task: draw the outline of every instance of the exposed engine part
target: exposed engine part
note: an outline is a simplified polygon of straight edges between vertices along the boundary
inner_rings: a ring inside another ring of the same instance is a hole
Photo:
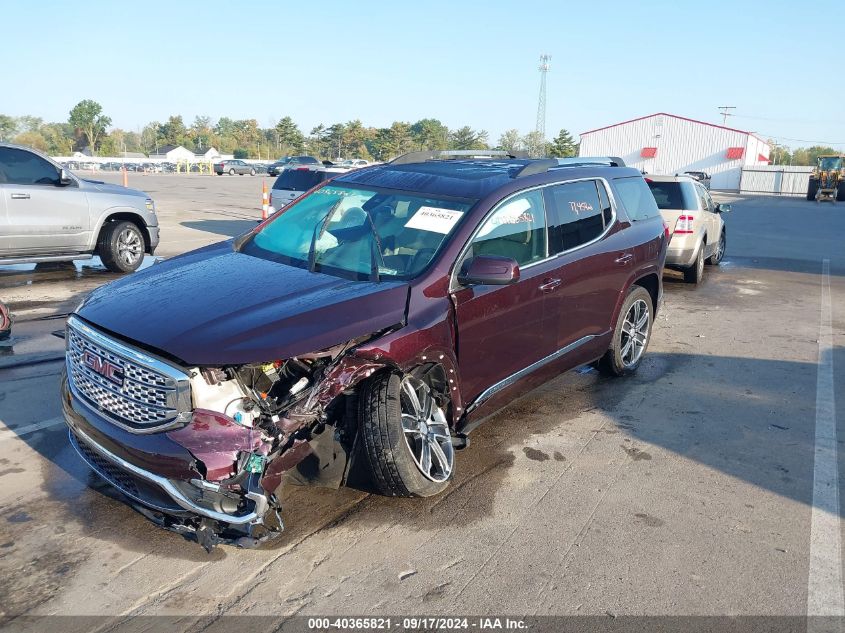
[[[355,470],[354,458],[357,433],[355,384],[386,366],[377,358],[363,358],[349,352],[368,337],[363,337],[323,351],[284,360],[227,367],[201,367],[190,371],[194,412],[187,426],[168,432],[168,436],[196,456],[195,468],[201,476],[183,484],[184,492],[199,505],[220,514],[242,513],[252,505],[267,517],[276,516],[269,523],[264,519],[242,527],[199,516],[159,516],[158,520],[163,526],[190,536],[210,550],[218,541],[249,547],[280,534],[282,528],[278,502],[283,479],[296,483],[339,488]]]
[[[218,412],[233,419],[237,423],[243,426],[252,427],[259,414],[252,399],[236,380],[217,381],[221,373],[225,375],[224,370],[208,370],[204,369],[200,371],[192,371],[190,382],[194,408]],[[216,382],[208,383],[209,374]]]

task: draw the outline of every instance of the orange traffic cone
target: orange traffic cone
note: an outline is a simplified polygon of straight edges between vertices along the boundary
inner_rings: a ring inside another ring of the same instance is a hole
[[[262,220],[268,219],[269,207],[269,201],[268,196],[267,185],[266,180],[262,179]]]

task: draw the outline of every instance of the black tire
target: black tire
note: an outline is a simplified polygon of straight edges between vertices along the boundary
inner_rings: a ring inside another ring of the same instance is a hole
[[[255,169],[251,169],[250,172],[250,176],[255,176],[256,174],[256,173]]]
[[[818,180],[810,178],[808,186],[807,197],[807,201],[815,201],[819,185]]]
[[[726,247],[726,230],[723,228],[721,233],[719,242],[713,254],[704,262],[709,265],[719,265],[722,260],[723,259]]]
[[[365,382],[359,394],[359,415],[362,446],[370,466],[374,486],[384,495],[404,497],[426,497],[438,494],[448,486],[450,479],[440,482],[432,481],[423,475],[416,463],[406,440],[401,418],[400,387],[402,377],[395,373],[382,373]]]
[[[97,245],[97,253],[107,269],[117,273],[129,273],[135,271],[143,261],[144,255],[144,240],[143,235],[137,225],[128,221],[108,222],[101,230]],[[130,260],[126,259],[127,255],[123,253],[119,241],[127,232],[134,234],[133,244],[140,244],[140,251],[134,259]]]
[[[684,281],[691,284],[699,284],[703,278],[704,264],[704,252],[706,245],[703,241],[696,258],[696,259],[692,266],[683,269]]]
[[[0,340],[5,340],[9,338],[11,334],[11,328],[12,322],[10,313],[7,307],[0,300]]]
[[[236,173],[234,168],[230,168],[230,170],[228,172],[230,176],[232,176]]]
[[[633,374],[638,368],[645,354],[650,339],[653,322],[654,307],[650,293],[643,286],[635,285],[630,288],[620,311],[613,333],[610,347],[602,358],[595,363],[595,367],[603,374],[615,377],[619,377]],[[642,301],[648,314],[646,336],[642,350],[637,358],[628,362],[622,357],[628,337],[624,336],[623,328],[629,313],[634,305]]]
[[[845,182],[840,181],[837,190],[836,201],[842,202],[845,201]]]

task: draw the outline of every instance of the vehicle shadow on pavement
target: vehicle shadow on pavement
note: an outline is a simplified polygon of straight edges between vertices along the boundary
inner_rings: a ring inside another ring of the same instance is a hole
[[[812,502],[816,371],[815,363],[677,353],[651,353],[645,357],[638,373],[630,378],[608,379],[585,367],[550,381],[497,413],[471,434],[471,447],[458,453],[455,482],[441,495],[423,499],[387,498],[348,488],[338,490],[287,486],[282,496],[286,531],[280,539],[263,547],[269,549],[285,548],[321,530],[330,529],[353,517],[364,525],[383,526],[399,522],[416,530],[437,531],[447,524],[453,528],[470,526],[494,514],[496,498],[502,486],[512,486],[512,470],[541,460],[550,480],[575,465],[562,455],[550,455],[531,447],[569,435],[574,443],[598,440],[618,443],[619,459],[632,461],[632,466],[656,471],[667,464],[664,451],[707,466],[736,480],[809,506]],[[218,548],[208,557],[200,547],[186,546],[181,536],[160,530],[118,500],[120,496],[96,478],[73,452],[62,429],[19,437],[48,460],[42,474],[48,501],[29,510],[34,521],[51,527],[76,522],[85,536],[112,542],[132,551],[147,552],[154,548],[166,556],[188,560],[217,560],[237,553],[231,548]],[[578,430],[579,418],[588,413],[598,413],[607,420],[601,429]],[[19,415],[0,398],[0,416],[11,428],[19,424]],[[834,366],[845,367],[845,348],[834,349]],[[6,523],[4,538],[15,539],[9,532],[16,526]]]
[[[230,237],[235,237],[241,235],[250,231],[257,226],[257,220],[220,220],[212,219],[210,220],[202,220],[181,222],[180,225],[188,228],[204,232]]]

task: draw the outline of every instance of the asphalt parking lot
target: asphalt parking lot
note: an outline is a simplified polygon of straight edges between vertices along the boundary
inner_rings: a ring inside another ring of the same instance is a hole
[[[0,355],[0,615],[177,615],[173,631],[196,628],[198,619],[230,614],[287,616],[293,614],[415,614],[494,613],[616,616],[633,615],[806,615],[809,603],[824,612],[834,600],[842,562],[831,543],[841,540],[837,485],[845,472],[841,459],[822,463],[835,471],[820,471],[816,455],[828,437],[818,429],[845,419],[845,247],[845,208],[791,198],[720,196],[730,203],[727,256],[719,268],[707,268],[702,286],[693,289],[672,272],[665,276],[665,304],[657,319],[646,359],[636,377],[610,380],[587,368],[560,377],[513,404],[472,434],[472,446],[458,454],[456,480],[443,495],[420,500],[386,498],[351,489],[288,488],[284,502],[287,531],[281,540],[256,551],[219,547],[209,554],[178,535],[158,529],[123,503],[85,467],[68,443],[57,396],[61,364],[49,358],[63,343],[51,334],[88,291],[115,278],[95,262],[50,267],[0,266],[0,295],[16,315],[15,339]],[[156,199],[163,233],[159,256],[167,257],[244,232],[260,215],[261,178],[157,175],[129,179]]]

